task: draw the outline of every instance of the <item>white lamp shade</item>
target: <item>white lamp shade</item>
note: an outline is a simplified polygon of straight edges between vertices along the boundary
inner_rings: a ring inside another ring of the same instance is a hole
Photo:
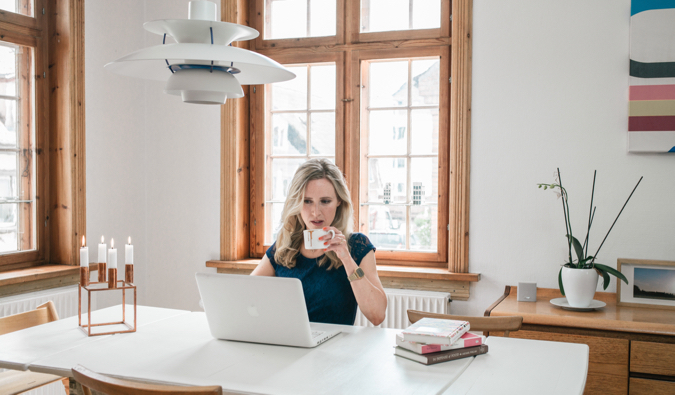
[[[226,99],[231,98],[239,98],[244,96],[241,86],[234,76],[224,71],[215,70],[212,72],[207,69],[187,69],[185,70],[178,70],[171,75],[166,84],[165,93],[182,96],[182,102],[198,104],[209,104],[220,105],[225,103]]]
[[[236,47],[193,43],[175,43],[173,44],[159,45],[139,50],[125,56],[105,65],[106,69],[117,74],[144,79],[166,81],[172,74],[165,61],[172,65],[188,64],[211,65],[226,67],[233,67],[241,71],[234,76],[241,85],[263,84],[286,81],[295,78],[295,74],[289,71],[277,62],[263,55]]]
[[[188,18],[196,20],[216,20],[216,16],[217,8],[215,3],[209,1],[199,0],[189,1],[189,9]]]
[[[179,20],[159,20],[147,22],[142,26],[148,31],[160,35],[166,34],[170,36],[178,43],[197,43],[210,44],[213,37],[213,44],[226,46],[235,41],[251,40],[259,36],[258,31],[249,27],[237,24],[217,21],[191,20],[177,19]]]

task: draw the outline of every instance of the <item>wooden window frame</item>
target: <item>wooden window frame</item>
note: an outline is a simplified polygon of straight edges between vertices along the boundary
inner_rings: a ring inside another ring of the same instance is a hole
[[[438,163],[439,169],[438,190],[439,194],[438,203],[437,236],[438,240],[436,253],[407,250],[403,251],[393,251],[383,250],[377,251],[377,263],[392,265],[428,267],[448,267],[448,210],[442,207],[448,207],[449,157],[449,134],[441,131],[448,131],[449,115],[449,84],[439,83],[439,138]],[[448,81],[450,68],[450,51],[448,46],[426,46],[395,50],[357,50],[352,53],[352,81],[359,81],[358,87],[351,83],[349,96],[354,99],[354,107],[361,115],[365,111],[367,104],[365,100],[361,100],[362,96],[360,87],[369,85],[364,79],[361,62],[365,60],[371,60],[438,56],[440,61],[439,69],[439,82]],[[355,222],[359,225],[356,229],[363,228],[362,218],[367,211],[366,207],[359,205],[364,195],[362,188],[362,180],[366,173],[362,170],[367,166],[368,141],[361,138],[361,131],[367,129],[366,120],[362,117],[353,117],[351,126],[348,130],[347,141],[359,141],[359,151],[350,154],[351,157],[359,157],[360,167],[352,166],[351,173],[347,174],[348,180],[360,180],[350,183],[350,190],[355,207]]]
[[[336,64],[336,105],[335,109],[336,129],[336,141],[344,141],[344,108],[342,103],[344,88],[342,79],[338,77],[344,73],[344,55],[339,52],[330,52],[318,56],[310,54],[292,55],[284,54],[270,55],[273,59],[280,63],[288,64],[324,63],[331,62]],[[251,228],[254,233],[250,238],[256,241],[251,246],[250,257],[260,258],[270,246],[264,243],[264,217],[265,209],[264,205],[265,199],[264,188],[251,188]],[[251,110],[251,118],[254,125],[263,125],[263,133],[269,129],[265,119],[265,100],[269,100],[268,95],[263,94],[265,86],[257,86],[255,91],[250,90]],[[265,170],[267,166],[265,154],[266,150],[266,142],[264,138],[255,138],[256,143],[251,145],[250,152],[250,158],[255,161],[255,165],[251,169],[251,179],[264,180]],[[338,167],[343,168],[344,149],[342,144],[336,144],[335,160]]]
[[[420,36],[410,42],[399,42],[395,33],[358,33],[358,17],[352,15],[359,0],[338,0],[338,14],[343,10],[346,22],[344,36],[351,37],[358,36],[352,51],[344,52],[345,89],[344,100],[356,100],[353,92],[359,71],[355,59],[356,51],[383,50],[402,47],[445,47],[444,56],[450,56],[450,94],[446,98],[446,105],[450,113],[448,142],[450,146],[449,156],[448,207],[447,255],[442,268],[420,262],[396,269],[382,263],[389,263],[387,259],[378,260],[378,271],[392,277],[414,277],[420,279],[440,279],[458,281],[478,281],[481,274],[469,273],[468,258],[470,121],[471,89],[471,52],[472,0],[442,1],[442,19],[449,22],[451,6],[454,23],[443,23],[440,29],[441,37],[431,37],[438,34],[431,29],[412,33]],[[259,115],[264,105],[257,95],[258,86],[249,88],[250,101],[241,99],[229,101],[224,105],[221,114],[222,149],[221,198],[221,261],[208,261],[207,265],[237,272],[250,270],[265,251],[257,220],[263,207],[260,185],[264,182],[260,155],[251,155],[264,149],[264,142],[254,131],[259,128]],[[340,29],[338,25],[338,36],[330,37],[258,41],[238,44],[283,62],[284,57],[293,56],[293,63],[304,63],[302,54],[317,54],[320,46],[328,52],[339,52],[345,44],[339,43]],[[239,0],[235,2],[222,2],[222,20],[249,25],[248,15],[252,15],[253,27],[261,26],[261,0]],[[350,180],[357,170],[359,142],[345,135],[344,155],[336,154],[336,160]],[[344,120],[353,120],[352,111],[358,111],[357,106],[344,106]],[[351,2],[353,7],[342,7],[340,1]],[[351,183],[352,195],[358,195]],[[310,47],[299,48],[310,42]],[[383,37],[393,41],[382,41]]]
[[[34,47],[34,75],[29,76],[35,87],[35,142],[31,150],[36,159],[36,250],[0,255],[0,287],[6,283],[16,284],[45,277],[54,277],[56,272],[71,276],[70,271],[41,269],[39,275],[35,275],[35,267],[53,264],[62,265],[78,265],[79,245],[86,228],[85,148],[84,63],[84,2],[80,0],[34,0],[33,17],[0,10],[0,39],[17,44]],[[58,281],[58,286],[68,285]]]

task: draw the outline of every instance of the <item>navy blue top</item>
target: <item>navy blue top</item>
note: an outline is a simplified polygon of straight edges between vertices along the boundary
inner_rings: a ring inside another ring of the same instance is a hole
[[[318,258],[311,259],[299,254],[294,268],[290,269],[276,263],[274,257],[276,242],[265,252],[278,277],[286,277],[297,278],[301,281],[310,322],[330,323],[334,324],[353,325],[356,317],[357,305],[344,265],[336,269],[328,270],[329,262],[320,267],[317,264]],[[349,240],[350,252],[355,263],[359,265],[364,257],[375,248],[366,235],[359,233],[352,233]]]

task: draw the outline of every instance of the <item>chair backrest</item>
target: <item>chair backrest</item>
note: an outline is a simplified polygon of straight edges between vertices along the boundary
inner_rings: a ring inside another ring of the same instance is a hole
[[[425,317],[467,321],[470,323],[470,331],[482,331],[487,336],[491,330],[492,331],[504,332],[504,335],[508,337],[509,332],[516,331],[520,329],[522,325],[523,317],[519,316],[489,317],[473,317],[453,315],[433,313],[412,310],[408,310],[407,312],[410,322],[414,323]]]
[[[38,325],[58,320],[58,315],[52,301],[48,301],[35,309],[27,312],[12,315],[0,318],[0,335],[16,331]]]
[[[90,389],[112,395],[118,394],[139,395],[181,394],[200,395],[221,395],[223,392],[221,386],[175,386],[141,383],[128,380],[114,378],[91,371],[80,365],[72,368],[73,378],[85,387],[85,394],[90,392],[86,389]]]

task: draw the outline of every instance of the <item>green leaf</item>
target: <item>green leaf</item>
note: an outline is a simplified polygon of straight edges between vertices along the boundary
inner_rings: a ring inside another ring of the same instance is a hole
[[[581,265],[585,258],[584,255],[584,250],[582,246],[579,241],[575,237],[568,235],[566,235],[567,237],[572,239],[572,245],[573,245],[578,258],[579,264],[580,262]]]
[[[615,276],[623,281],[628,285],[628,281],[626,277],[620,272],[613,268],[603,264],[595,263],[595,267],[602,271],[605,271]]]
[[[563,296],[565,296],[565,293],[562,280],[562,266],[559,272],[558,278],[559,286],[560,291]]]
[[[610,278],[608,273],[607,272],[596,267],[596,270],[602,275],[603,279],[603,290],[606,290],[608,287],[610,282]]]

